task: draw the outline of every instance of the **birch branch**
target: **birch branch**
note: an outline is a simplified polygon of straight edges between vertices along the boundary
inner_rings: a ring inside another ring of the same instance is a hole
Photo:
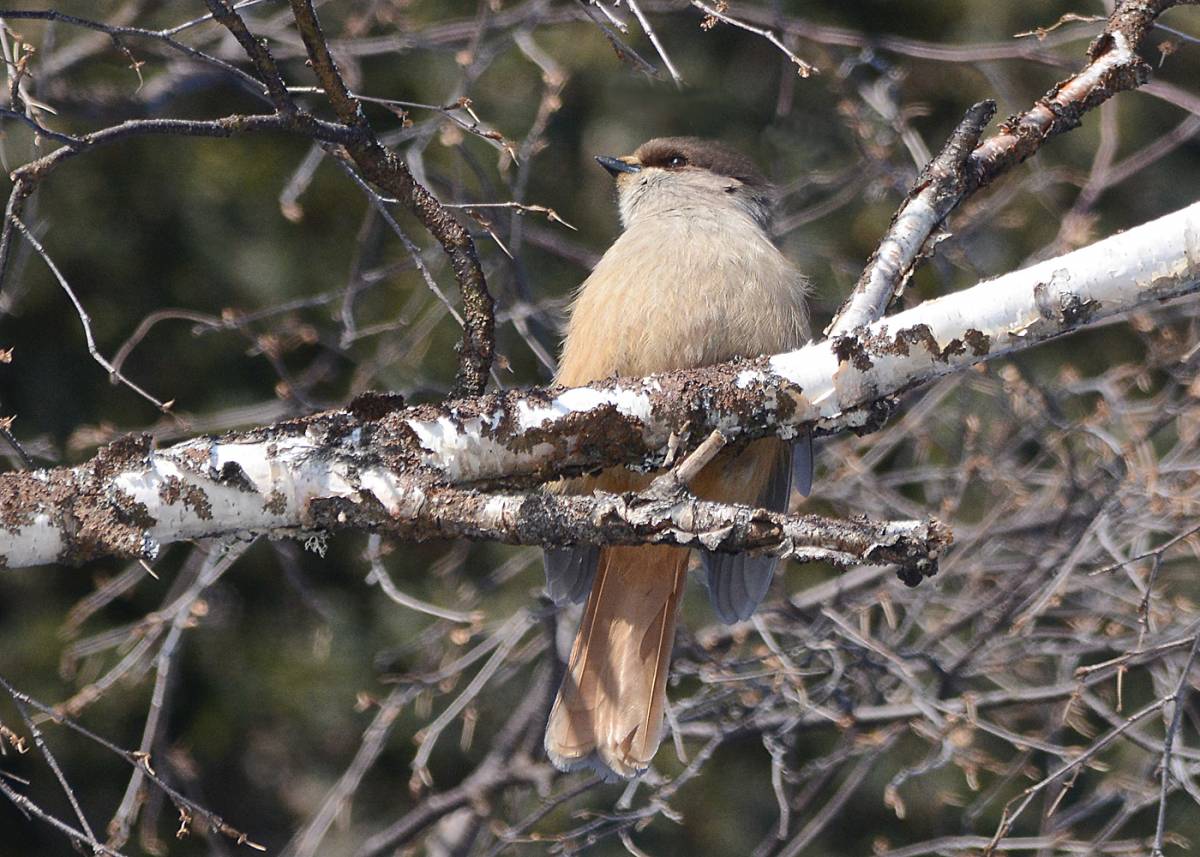
[[[598,526],[629,527],[644,541],[646,526],[681,541],[719,525],[662,516],[653,523],[615,513],[611,497],[579,498],[554,505],[541,496],[495,497],[452,488],[469,483],[520,486],[619,464],[645,469],[662,466],[674,432],[688,449],[717,429],[734,443],[769,435],[788,437],[808,428],[824,433],[872,428],[891,410],[896,394],[951,372],[1023,349],[1113,316],[1200,290],[1200,203],[1068,254],[921,305],[859,330],[785,354],[642,378],[615,378],[586,387],[512,392],[406,408],[398,397],[368,395],[346,408],[242,433],[196,439],[155,451],[147,438],[130,437],[111,445],[83,466],[0,475],[0,559],[10,568],[54,561],[78,563],[101,555],[152,556],[165,543],[182,539],[290,533],[348,523],[361,508],[381,527],[416,536],[425,530],[512,541],[567,542],[599,536]],[[454,501],[464,510],[473,503],[469,522],[453,518]],[[726,521],[744,512],[724,507]]]
[[[966,164],[997,107],[993,101],[981,101],[970,108],[941,151],[924,169],[895,215],[888,229],[853,289],[825,331],[826,335],[840,335],[880,318],[893,298],[900,295],[920,260],[929,238],[953,209],[966,195]]]
[[[1047,139],[1081,125],[1082,115],[1122,91],[1137,88],[1148,81],[1151,69],[1138,55],[1136,50],[1157,19],[1166,9],[1196,0],[1122,0],[1109,17],[1104,31],[1088,46],[1089,65],[1068,79],[1059,83],[1027,111],[1006,121],[997,133],[976,147],[981,133],[996,108],[990,101],[973,105],[940,154],[925,169],[898,210],[888,230],[857,283],[825,331],[827,335],[840,335],[881,318],[889,302],[901,291],[924,253],[931,252],[930,238],[962,200],[1037,152]]]

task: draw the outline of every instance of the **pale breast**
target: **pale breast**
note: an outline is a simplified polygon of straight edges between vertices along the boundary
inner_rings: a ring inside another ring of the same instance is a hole
[[[711,364],[738,356],[752,356],[795,348],[807,339],[804,278],[779,252],[757,225],[747,218],[709,213],[679,214],[636,224],[621,235],[582,286],[573,305],[557,380],[571,386],[613,375],[638,375]]]

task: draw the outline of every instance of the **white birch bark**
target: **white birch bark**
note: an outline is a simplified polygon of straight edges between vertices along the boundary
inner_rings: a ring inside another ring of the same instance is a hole
[[[454,514],[431,499],[438,486],[523,477],[526,484],[578,468],[620,463],[649,467],[661,464],[674,433],[689,421],[688,438],[703,439],[715,428],[729,437],[792,436],[805,427],[834,431],[866,423],[880,400],[932,379],[1130,311],[1200,290],[1200,207],[1199,203],[1072,253],[999,277],[884,319],[860,331],[769,358],[641,379],[614,379],[588,387],[554,391],[529,391],[392,411],[372,419],[341,411],[221,438],[198,438],[160,451],[134,440],[106,448],[92,461],[77,468],[6,474],[0,477],[0,566],[19,567],[59,560],[77,562],[99,555],[153,556],[160,544],[199,537],[289,533],[312,527],[314,501],[344,500],[344,510],[370,506],[419,531],[423,517]],[[503,529],[505,515],[490,524]]]

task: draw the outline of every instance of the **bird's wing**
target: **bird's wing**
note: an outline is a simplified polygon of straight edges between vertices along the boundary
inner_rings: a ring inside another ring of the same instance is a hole
[[[792,446],[792,470],[791,481],[792,487],[805,497],[810,495],[813,483],[814,463],[813,440],[811,431],[805,431],[795,442]],[[786,511],[787,497],[783,499],[784,506],[779,511]]]
[[[556,548],[545,548],[544,553],[544,563],[546,578],[546,591],[556,605],[581,602],[587,597],[595,577],[600,549],[594,545],[579,545],[570,547]]]
[[[728,624],[749,618],[766,594],[779,561],[776,556],[724,553],[702,550],[701,561],[712,606],[721,621]],[[806,488],[810,487],[812,467],[811,435],[807,443],[803,440],[794,445],[780,445],[756,505],[772,511],[786,511],[794,478]]]

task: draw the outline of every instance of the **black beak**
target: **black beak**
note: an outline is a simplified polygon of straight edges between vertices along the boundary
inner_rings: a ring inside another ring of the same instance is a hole
[[[617,158],[606,156],[596,156],[596,161],[615,177],[620,173],[636,173],[642,169],[639,165],[631,164]]]

